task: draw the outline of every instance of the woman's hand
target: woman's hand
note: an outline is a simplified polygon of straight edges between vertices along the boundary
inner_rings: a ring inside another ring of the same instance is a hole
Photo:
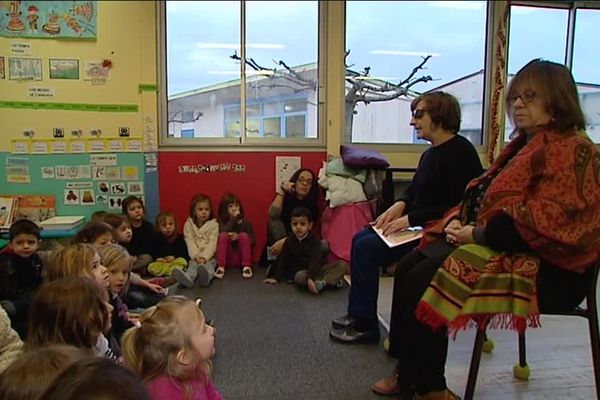
[[[284,243],[286,238],[282,238],[274,243],[273,244],[270,248],[270,254],[274,256],[278,256],[281,252]]]
[[[386,236],[402,230],[406,229],[410,226],[407,215],[393,220],[382,226],[382,231],[384,236]]]
[[[319,292],[316,287],[316,284],[314,280],[310,278],[308,278],[307,283],[308,290],[313,294],[319,294]]]
[[[238,238],[238,233],[236,232],[228,232],[228,235],[231,241],[236,241]]]
[[[202,265],[206,263],[207,262],[205,258],[200,256],[197,256],[195,259],[196,262],[200,265]]]
[[[404,211],[405,205],[404,201],[399,201],[395,203],[376,219],[374,224],[376,228],[384,229],[384,227],[391,222],[401,217]]]
[[[450,243],[458,245],[462,245],[472,243],[474,243],[473,234],[474,226],[470,225],[456,227],[456,225],[450,226],[454,221],[450,222],[445,229],[446,236],[446,240]]]
[[[290,194],[294,193],[295,189],[295,183],[293,182],[284,182],[281,184],[281,188],[283,192]]]

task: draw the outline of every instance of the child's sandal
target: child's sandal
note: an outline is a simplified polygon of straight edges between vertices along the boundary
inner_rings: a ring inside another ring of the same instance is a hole
[[[216,270],[215,274],[215,278],[220,279],[224,278],[225,270],[223,267],[218,267]]]
[[[242,272],[242,277],[246,279],[252,278],[253,274],[252,270],[250,267],[246,266],[247,267],[243,267]]]

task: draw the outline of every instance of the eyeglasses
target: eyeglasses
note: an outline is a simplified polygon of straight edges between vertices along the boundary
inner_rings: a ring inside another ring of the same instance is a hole
[[[308,185],[312,185],[313,182],[312,179],[299,179],[298,178],[297,183],[302,184]]]
[[[415,109],[412,113],[412,117],[415,119],[421,119],[428,110],[426,109]]]
[[[516,95],[510,96],[508,99],[509,104],[513,104],[518,100],[516,99],[521,99],[521,102],[526,105],[532,103],[535,99],[537,95],[537,93],[533,91],[526,91],[526,92]]]

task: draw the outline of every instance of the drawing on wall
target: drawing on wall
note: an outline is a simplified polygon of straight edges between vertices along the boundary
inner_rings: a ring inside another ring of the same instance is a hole
[[[117,183],[111,183],[110,188],[110,193],[114,195],[126,194],[125,193],[125,185],[123,182],[119,182]]]
[[[84,60],[84,80],[88,80],[101,79],[106,80],[110,78],[110,67],[104,65],[103,60]]]
[[[97,29],[97,7],[96,0],[78,1],[18,1],[0,1],[0,36],[11,37],[48,38],[95,38]]]
[[[81,189],[80,192],[80,201],[82,205],[95,205],[95,199],[93,190],[89,189]]]
[[[5,70],[4,57],[0,56],[0,79],[4,79],[5,77]]]
[[[109,196],[109,201],[108,206],[109,204],[109,209],[121,211],[122,207],[122,203],[125,197],[123,196]]]
[[[130,195],[143,195],[143,183],[141,182],[128,182],[127,185],[127,190]]]
[[[295,171],[299,169],[301,164],[301,157],[295,156],[291,157],[287,157],[277,156],[275,159],[275,171],[276,175],[275,178],[275,191],[281,194],[281,184],[288,181]]]
[[[54,167],[51,166],[41,167],[41,174],[43,179],[54,179],[55,177],[55,172]]]
[[[9,66],[8,68],[10,80],[33,80],[42,81],[42,58],[31,58],[9,57]]]
[[[139,173],[138,168],[137,166],[123,166],[122,169],[122,175],[121,175],[123,180],[137,180],[138,178]]]
[[[49,59],[49,79],[66,79],[79,80],[79,60],[75,59]]]
[[[96,204],[101,205],[107,205],[108,203],[108,196],[107,196],[103,194],[100,194],[96,196]]]
[[[64,192],[64,203],[67,205],[76,205],[80,204],[79,196],[79,192],[75,189],[65,189]]]
[[[93,166],[92,169],[92,179],[97,180],[106,180],[107,178],[107,174],[106,167],[104,166]]]
[[[117,166],[109,166],[107,167],[106,168],[106,178],[109,180],[120,180],[121,178],[121,172],[119,167]]]
[[[102,193],[108,193],[109,191],[109,187],[107,182],[99,182],[98,185],[98,190]]]

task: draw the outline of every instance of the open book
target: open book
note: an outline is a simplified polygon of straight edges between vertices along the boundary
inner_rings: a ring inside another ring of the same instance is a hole
[[[397,246],[420,239],[423,235],[422,227],[410,227],[404,230],[395,232],[389,235],[384,236],[381,229],[376,228],[373,226],[372,228],[379,236],[389,247],[393,247]]]

